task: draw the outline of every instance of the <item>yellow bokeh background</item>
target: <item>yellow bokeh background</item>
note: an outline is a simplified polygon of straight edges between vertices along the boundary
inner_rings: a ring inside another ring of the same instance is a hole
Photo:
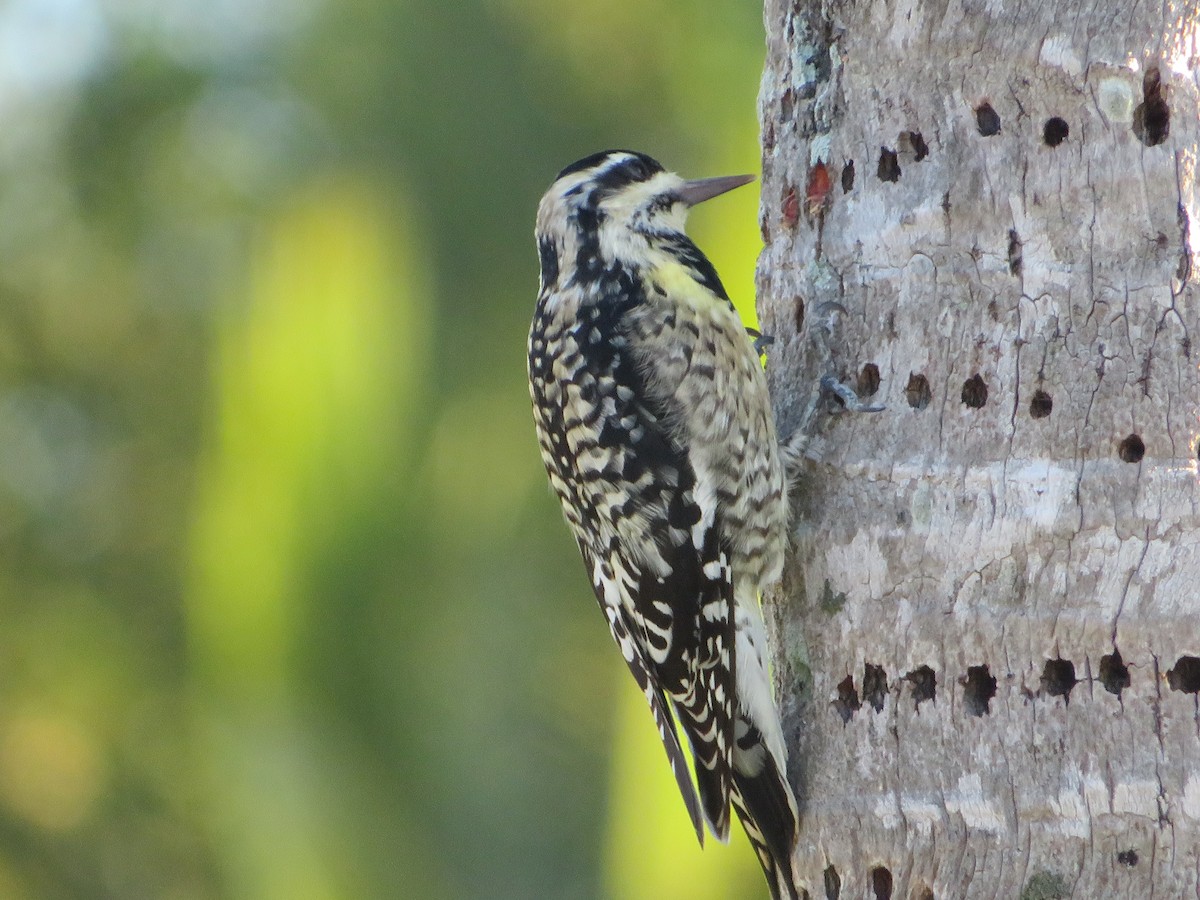
[[[698,846],[643,702],[613,647],[540,465],[525,382],[525,340],[537,282],[532,215],[558,168],[606,146],[643,149],[689,178],[758,171],[756,96],[764,52],[760,9],[730,2],[482,0],[450,5],[424,0],[259,0],[250,4],[87,0],[13,0],[0,22],[0,522],[0,898],[415,898],[765,898],[761,873],[740,829],[729,845]],[[690,229],[752,325],[758,192],[747,187],[696,210]]]

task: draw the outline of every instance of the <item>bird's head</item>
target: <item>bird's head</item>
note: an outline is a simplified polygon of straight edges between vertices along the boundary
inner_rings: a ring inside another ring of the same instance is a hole
[[[562,170],[538,206],[537,235],[545,271],[548,252],[556,257],[574,252],[578,265],[639,255],[642,246],[662,237],[683,232],[687,213],[692,206],[754,180],[751,174],[688,181],[669,171],[648,155],[626,150],[608,150],[582,159]]]

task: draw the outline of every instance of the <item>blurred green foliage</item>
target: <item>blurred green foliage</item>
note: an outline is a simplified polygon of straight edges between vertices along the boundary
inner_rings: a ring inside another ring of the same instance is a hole
[[[0,10],[0,668],[0,898],[637,898],[766,896],[749,847],[697,849],[645,709],[612,647],[537,457],[524,379],[524,344],[537,278],[531,235],[535,204],[559,167],[598,148],[633,146],[692,176],[757,170],[756,93],[763,47],[758,9],[733,2],[498,0],[466,2],[335,0],[12,0]],[[749,188],[697,213],[693,226],[746,315],[751,316],[757,197]]]

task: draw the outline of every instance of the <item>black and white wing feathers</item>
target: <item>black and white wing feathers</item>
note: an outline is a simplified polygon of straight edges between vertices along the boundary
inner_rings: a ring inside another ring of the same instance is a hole
[[[585,306],[553,336],[564,350],[554,358],[540,357],[531,342],[530,367],[544,460],[586,561],[598,601],[632,674],[647,698],[686,805],[701,838],[703,829],[671,716],[677,718],[692,748],[700,805],[714,835],[728,838],[734,731],[735,684],[733,591],[727,548],[723,546],[717,509],[702,507],[695,490],[696,476],[686,452],[670,435],[671,410],[650,399],[628,343],[623,316],[639,299],[628,281],[604,302]],[[544,331],[555,329],[551,310],[539,309]]]

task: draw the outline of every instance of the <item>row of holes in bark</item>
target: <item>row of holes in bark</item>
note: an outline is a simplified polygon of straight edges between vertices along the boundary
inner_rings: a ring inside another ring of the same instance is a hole
[[[1143,101],[1135,108],[1132,119],[1131,128],[1138,140],[1147,146],[1154,146],[1164,143],[1169,135],[1170,113],[1158,67],[1149,67],[1144,75],[1142,85]],[[974,109],[977,132],[987,138],[1001,132],[1001,120],[994,108],[986,100]],[[1063,118],[1055,116],[1046,120],[1043,126],[1043,142],[1049,146],[1055,147],[1062,143],[1069,135],[1069,125]]]
[[[897,150],[886,146],[881,146],[876,172],[880,182],[897,183],[902,174]],[[900,132],[897,144],[900,150],[910,150],[916,162],[920,162],[929,156],[929,149],[921,133],[916,131]],[[1069,135],[1069,125],[1063,118],[1055,116],[1046,120],[1043,127],[1043,140],[1046,145],[1053,148],[1063,143]],[[999,117],[988,103],[984,103],[976,112],[977,126],[982,134],[989,136],[1000,131]],[[848,193],[853,189],[855,176],[854,160],[849,160],[842,169],[841,180],[843,192]]]
[[[1169,134],[1170,113],[1158,68],[1147,69],[1143,81],[1143,101],[1134,111],[1131,127],[1136,137],[1146,146],[1155,146],[1164,143]],[[982,136],[989,137],[1001,133],[1001,118],[989,102],[983,101],[974,111],[977,131]],[[876,172],[880,181],[891,183],[899,182],[901,174],[897,149],[881,146]],[[1043,143],[1052,148],[1060,146],[1068,137],[1070,130],[1069,123],[1061,116],[1052,116],[1045,120],[1042,130]],[[897,148],[912,152],[915,161],[920,162],[929,157],[929,148],[920,131],[904,131],[899,134]],[[844,193],[849,193],[854,187],[855,165],[851,159],[842,167],[841,184]]]
[[[851,675],[837,685],[837,697],[832,704],[845,724],[866,702],[877,712],[881,712],[890,689],[886,672],[882,667],[867,662],[864,667],[861,700]],[[964,707],[969,715],[979,717],[990,713],[990,703],[997,691],[997,680],[986,665],[968,667],[966,675],[959,679],[964,691]],[[1079,681],[1073,661],[1057,658],[1046,660],[1040,680],[1040,694],[1063,698],[1068,704],[1071,691]],[[1124,663],[1119,650],[1114,648],[1113,653],[1100,657],[1098,680],[1107,691],[1118,696],[1131,684],[1130,670]],[[1171,690],[1200,696],[1200,658],[1186,655],[1180,657],[1173,668],[1167,672],[1167,681]],[[914,705],[919,706],[923,701],[936,699],[937,675],[929,666],[922,666],[903,676],[902,680],[910,684]],[[1032,691],[1026,694],[1033,699]]]
[[[1165,142],[1169,134],[1170,116],[1159,69],[1151,66],[1145,73],[1142,86],[1143,100],[1135,109],[1131,121],[1131,128],[1138,140],[1147,146],[1156,146]],[[985,138],[1001,133],[1001,117],[988,101],[984,100],[974,110],[976,129]],[[901,175],[897,150],[881,145],[876,171],[877,176],[882,182],[896,183]],[[1044,144],[1052,148],[1060,145],[1068,138],[1070,130],[1069,123],[1061,116],[1051,116],[1043,122],[1042,137]],[[898,136],[897,147],[912,153],[915,161],[920,162],[929,156],[929,148],[920,131],[904,131]],[[855,164],[851,158],[842,168],[840,181],[844,193],[848,193],[853,189],[855,181]],[[785,200],[785,220],[793,225],[798,217],[798,205],[793,188]],[[791,116],[789,107],[784,116]],[[796,210],[788,210],[788,206],[795,206]]]
[[[893,875],[887,867],[880,865],[872,868],[870,872],[870,884],[875,900],[891,900],[893,893]],[[841,879],[835,867],[831,864],[824,870],[823,877],[826,900],[841,900]],[[931,888],[924,886],[912,894],[913,900],[935,900],[935,896]],[[811,900],[811,895],[806,891],[801,891],[801,900]]]
[[[926,375],[911,372],[905,388],[906,401],[911,408],[920,410],[928,407],[932,399],[932,390]],[[988,386],[980,374],[976,373],[964,381],[961,392],[961,400],[967,407],[975,409],[981,408],[986,404],[989,393]],[[862,400],[876,395],[881,384],[881,376],[877,364],[867,362],[858,373],[855,391]],[[1030,414],[1034,419],[1049,417],[1053,407],[1052,397],[1045,391],[1038,388],[1030,402]]]
[[[911,408],[922,411],[932,402],[932,388],[925,374],[911,372],[904,390],[906,401]],[[967,408],[978,409],[986,405],[989,395],[988,385],[978,372],[963,382],[959,398]],[[881,372],[875,363],[865,363],[859,372],[856,380],[855,391],[860,399],[868,399],[879,391],[881,384]],[[1122,462],[1139,463],[1145,456],[1145,444],[1140,435],[1131,432],[1117,444],[1117,453]],[[1040,387],[1033,392],[1028,409],[1031,419],[1049,418],[1053,409],[1053,397]],[[795,298],[795,322],[798,334],[803,331],[805,312],[804,298]],[[1020,243],[1013,230],[1010,234],[1010,265],[1014,264],[1014,241],[1016,246],[1015,266],[1020,267]],[[1200,441],[1195,450],[1200,457]]]
[[[1063,143],[1069,135],[1069,123],[1060,116],[1054,116],[1047,119],[1043,125],[1043,142],[1050,147],[1056,147]],[[1000,132],[1000,117],[987,101],[975,109],[977,129],[982,136],[992,136]]]
[[[918,373],[910,372],[904,390],[904,398],[913,409],[925,409],[933,399],[933,390],[929,385],[929,379]],[[982,409],[988,398],[988,385],[978,372],[963,382],[960,398],[967,409]],[[1133,463],[1141,462],[1146,453],[1146,443],[1139,434],[1130,434],[1121,439],[1117,446],[1117,454],[1123,462]],[[858,381],[854,391],[863,399],[873,396],[879,389],[879,367],[872,363],[867,363],[858,374]],[[1054,398],[1039,387],[1029,401],[1029,417],[1035,419],[1045,419],[1054,409]],[[1200,443],[1196,451],[1200,454]]]
[[[900,133],[897,143],[898,150],[885,146],[881,146],[875,174],[881,182],[896,183],[901,179],[902,171],[899,162],[899,151],[911,152],[916,162],[921,162],[929,156],[929,147],[919,131],[905,131]],[[1069,135],[1069,125],[1063,118],[1055,116],[1046,120],[1043,127],[1043,140],[1046,145],[1053,148],[1063,143]],[[1000,131],[999,117],[987,102],[975,110],[977,125],[982,135],[989,136]],[[844,194],[853,190],[855,176],[854,160],[850,160],[842,167],[841,182]]]
[[[1045,871],[1034,874],[1026,884],[1022,897],[1058,897],[1065,896],[1066,883],[1061,876]],[[874,900],[891,900],[893,893],[893,875],[887,867],[880,865],[872,868],[870,874],[870,884]],[[823,877],[826,900],[841,900],[841,879],[835,867],[831,864],[824,869]],[[1117,863],[1130,868],[1137,865],[1140,857],[1135,849],[1130,848],[1116,853]],[[911,894],[914,900],[935,900],[934,891],[926,885],[922,885]],[[801,890],[801,900],[811,900],[811,896],[807,891]],[[1049,893],[1045,888],[1054,888]]]
[[[927,377],[919,373],[911,373],[905,388],[906,401],[911,408],[919,410],[927,408],[932,400],[932,390]],[[986,404],[989,393],[988,386],[980,374],[976,373],[964,381],[960,397],[965,406],[975,409],[981,408]],[[859,372],[856,380],[855,391],[860,399],[868,399],[879,391],[881,384],[881,372],[875,363],[865,363]],[[1033,419],[1047,418],[1053,410],[1053,400],[1050,394],[1042,389],[1037,389],[1030,400],[1029,413]],[[805,317],[805,306],[803,298],[797,297],[795,301],[794,319],[797,333],[803,333]],[[1139,454],[1136,459],[1126,461],[1137,461],[1142,458]],[[1144,453],[1144,444],[1141,449]]]
[[[932,399],[932,390],[926,375],[911,372],[905,388],[906,401],[911,408],[921,410],[928,407]],[[980,374],[976,373],[964,381],[959,398],[967,408],[980,409],[986,404],[989,394],[988,386]],[[866,399],[876,394],[880,386],[880,371],[874,363],[866,363],[859,373],[855,389],[860,398]],[[1122,461],[1136,463],[1144,459],[1145,445],[1141,436],[1135,433],[1124,437],[1117,445],[1117,454]],[[1049,393],[1039,388],[1034,392],[1029,404],[1029,415],[1035,419],[1046,418],[1052,413],[1053,399]],[[1200,444],[1196,450],[1200,454]]]

